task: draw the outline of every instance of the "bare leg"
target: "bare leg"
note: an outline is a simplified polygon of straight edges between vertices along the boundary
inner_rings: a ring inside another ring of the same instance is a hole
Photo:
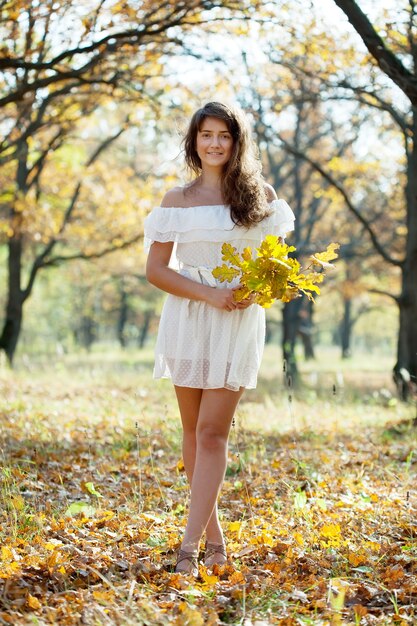
[[[194,388],[175,386],[175,390],[177,397],[183,428],[182,454],[186,473],[191,487],[193,477],[196,454],[196,448],[197,444],[196,437],[196,432],[200,406],[203,390]],[[206,528],[206,537],[208,542],[221,544],[223,540],[222,532],[218,518],[217,501],[215,507]]]
[[[192,552],[198,549],[199,542],[215,509],[217,500],[226,469],[228,440],[232,419],[236,408],[243,391],[235,392],[225,389],[204,389],[202,393],[196,429],[197,447],[191,489],[191,495],[189,515],[181,549]]]

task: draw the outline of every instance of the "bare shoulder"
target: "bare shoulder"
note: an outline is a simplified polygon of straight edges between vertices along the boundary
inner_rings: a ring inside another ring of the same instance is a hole
[[[269,184],[264,182],[264,186],[267,197],[267,201],[270,203],[278,199],[277,195],[274,188]]]
[[[185,206],[184,191],[184,187],[177,186],[166,192],[163,198],[161,203],[161,207],[177,207],[181,208]]]

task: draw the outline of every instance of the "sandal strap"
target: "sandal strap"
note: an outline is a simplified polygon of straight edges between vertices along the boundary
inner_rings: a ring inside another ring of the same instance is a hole
[[[205,558],[208,558],[212,556],[216,553],[222,554],[226,559],[227,557],[226,548],[224,544],[218,544],[206,542],[205,549]]]
[[[180,549],[177,552],[177,557],[175,566],[178,566],[179,563],[183,561],[189,561],[191,565],[195,566],[193,567],[198,567],[198,555],[194,552],[190,552]]]

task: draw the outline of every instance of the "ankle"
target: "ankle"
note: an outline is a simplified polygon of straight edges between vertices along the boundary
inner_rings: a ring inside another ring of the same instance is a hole
[[[181,544],[180,549],[189,553],[193,553],[198,554],[199,548],[199,542],[191,542],[185,541],[183,540]]]
[[[225,542],[223,535],[224,534],[214,533],[207,533],[206,531],[206,543],[215,544],[224,544]]]

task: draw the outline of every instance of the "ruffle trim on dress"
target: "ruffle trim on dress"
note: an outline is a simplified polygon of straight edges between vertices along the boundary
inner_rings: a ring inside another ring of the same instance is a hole
[[[232,220],[229,209],[224,205],[210,205],[185,208],[179,207],[156,207],[145,219],[144,247],[147,252],[152,242],[156,241],[164,243],[169,242],[179,243],[201,241],[223,242],[240,239],[259,240],[259,233],[263,237],[268,234],[283,236],[294,229],[295,215],[284,199],[272,201],[269,206],[273,210],[272,214],[255,226],[248,228],[236,225]]]
[[[288,233],[294,230],[295,215],[290,207],[284,199],[278,199],[269,204],[270,208],[273,209],[273,213],[267,218],[260,223],[260,226],[264,234],[264,235],[271,234],[284,237]]]

